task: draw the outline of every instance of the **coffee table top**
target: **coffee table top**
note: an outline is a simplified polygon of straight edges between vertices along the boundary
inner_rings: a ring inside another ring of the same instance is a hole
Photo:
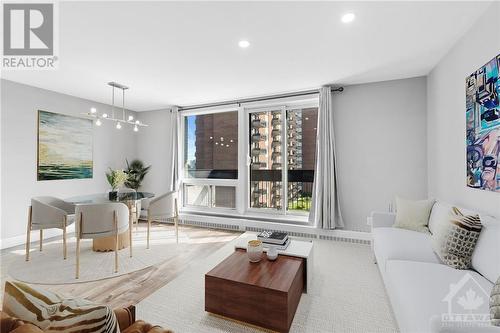
[[[308,259],[311,256],[313,248],[313,241],[302,240],[292,239],[289,245],[285,250],[278,250],[278,253],[289,256],[304,258]],[[235,248],[240,249],[246,249],[248,241],[257,239],[257,233],[246,232],[246,233],[239,237],[235,245]],[[264,243],[264,253],[268,249]]]
[[[281,255],[274,261],[269,261],[265,255],[262,256],[262,260],[257,263],[251,263],[248,259],[246,251],[241,249],[236,249],[234,253],[225,259],[209,272],[205,275],[213,277],[256,286],[283,292],[288,292],[297,273],[303,263],[303,259],[295,257]]]

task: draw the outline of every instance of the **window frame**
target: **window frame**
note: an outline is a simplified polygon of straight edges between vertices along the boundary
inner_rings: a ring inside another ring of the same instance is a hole
[[[290,211],[286,210],[288,203],[288,188],[287,184],[288,156],[287,143],[288,145],[286,119],[287,111],[303,108],[319,107],[318,94],[313,97],[289,98],[241,104],[222,107],[210,107],[183,111],[179,112],[179,142],[178,146],[179,154],[179,173],[180,209],[182,213],[205,213],[209,215],[218,214],[228,216],[239,216],[245,218],[266,218],[270,220],[277,219],[291,223],[308,224],[309,211]],[[203,115],[228,112],[238,111],[238,179],[189,178],[185,177],[185,163],[184,159],[185,145],[185,117],[196,115]],[[282,194],[285,202],[281,211],[271,208],[250,208],[250,158],[249,129],[249,116],[251,112],[275,111],[281,109],[282,115],[282,126],[284,130],[282,144],[282,149],[285,153],[282,169],[284,174]],[[184,184],[189,185],[230,186],[235,187],[235,208],[204,207],[185,205],[184,198]]]

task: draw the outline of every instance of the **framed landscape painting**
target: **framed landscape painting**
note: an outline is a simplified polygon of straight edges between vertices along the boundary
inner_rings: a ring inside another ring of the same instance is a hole
[[[38,143],[37,180],[85,179],[84,178],[93,178],[93,124],[92,120],[39,110],[38,113]]]
[[[467,186],[473,188],[496,192],[500,193],[500,103],[499,99],[500,91],[500,54],[466,78],[466,134],[467,156]]]

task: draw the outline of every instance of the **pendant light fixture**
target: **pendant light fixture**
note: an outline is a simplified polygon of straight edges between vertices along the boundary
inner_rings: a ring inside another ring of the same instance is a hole
[[[83,114],[89,117],[96,119],[94,123],[98,126],[102,126],[102,120],[107,120],[115,122],[115,128],[119,130],[122,128],[122,124],[127,124],[133,126],[133,131],[138,132],[140,127],[145,127],[149,125],[143,123],[138,120],[134,120],[134,116],[130,114],[126,115],[125,106],[125,90],[130,89],[128,87],[116,82],[109,82],[108,85],[112,87],[112,99],[110,116],[108,113],[104,113],[100,114],[96,108],[92,107],[89,112]],[[121,116],[115,116],[115,89],[118,89],[122,91],[122,99]]]

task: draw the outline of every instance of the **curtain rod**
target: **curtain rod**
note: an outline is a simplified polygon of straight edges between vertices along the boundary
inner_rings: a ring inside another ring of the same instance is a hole
[[[283,98],[304,96],[318,94],[320,90],[314,89],[313,90],[299,91],[300,92],[278,94],[252,98],[248,98],[233,100],[212,103],[193,105],[184,106],[180,106],[178,110],[183,111],[205,108],[212,107],[226,106],[230,105],[246,103],[278,99]],[[341,92],[345,89],[343,87],[333,88],[332,86],[331,91],[334,92]]]

